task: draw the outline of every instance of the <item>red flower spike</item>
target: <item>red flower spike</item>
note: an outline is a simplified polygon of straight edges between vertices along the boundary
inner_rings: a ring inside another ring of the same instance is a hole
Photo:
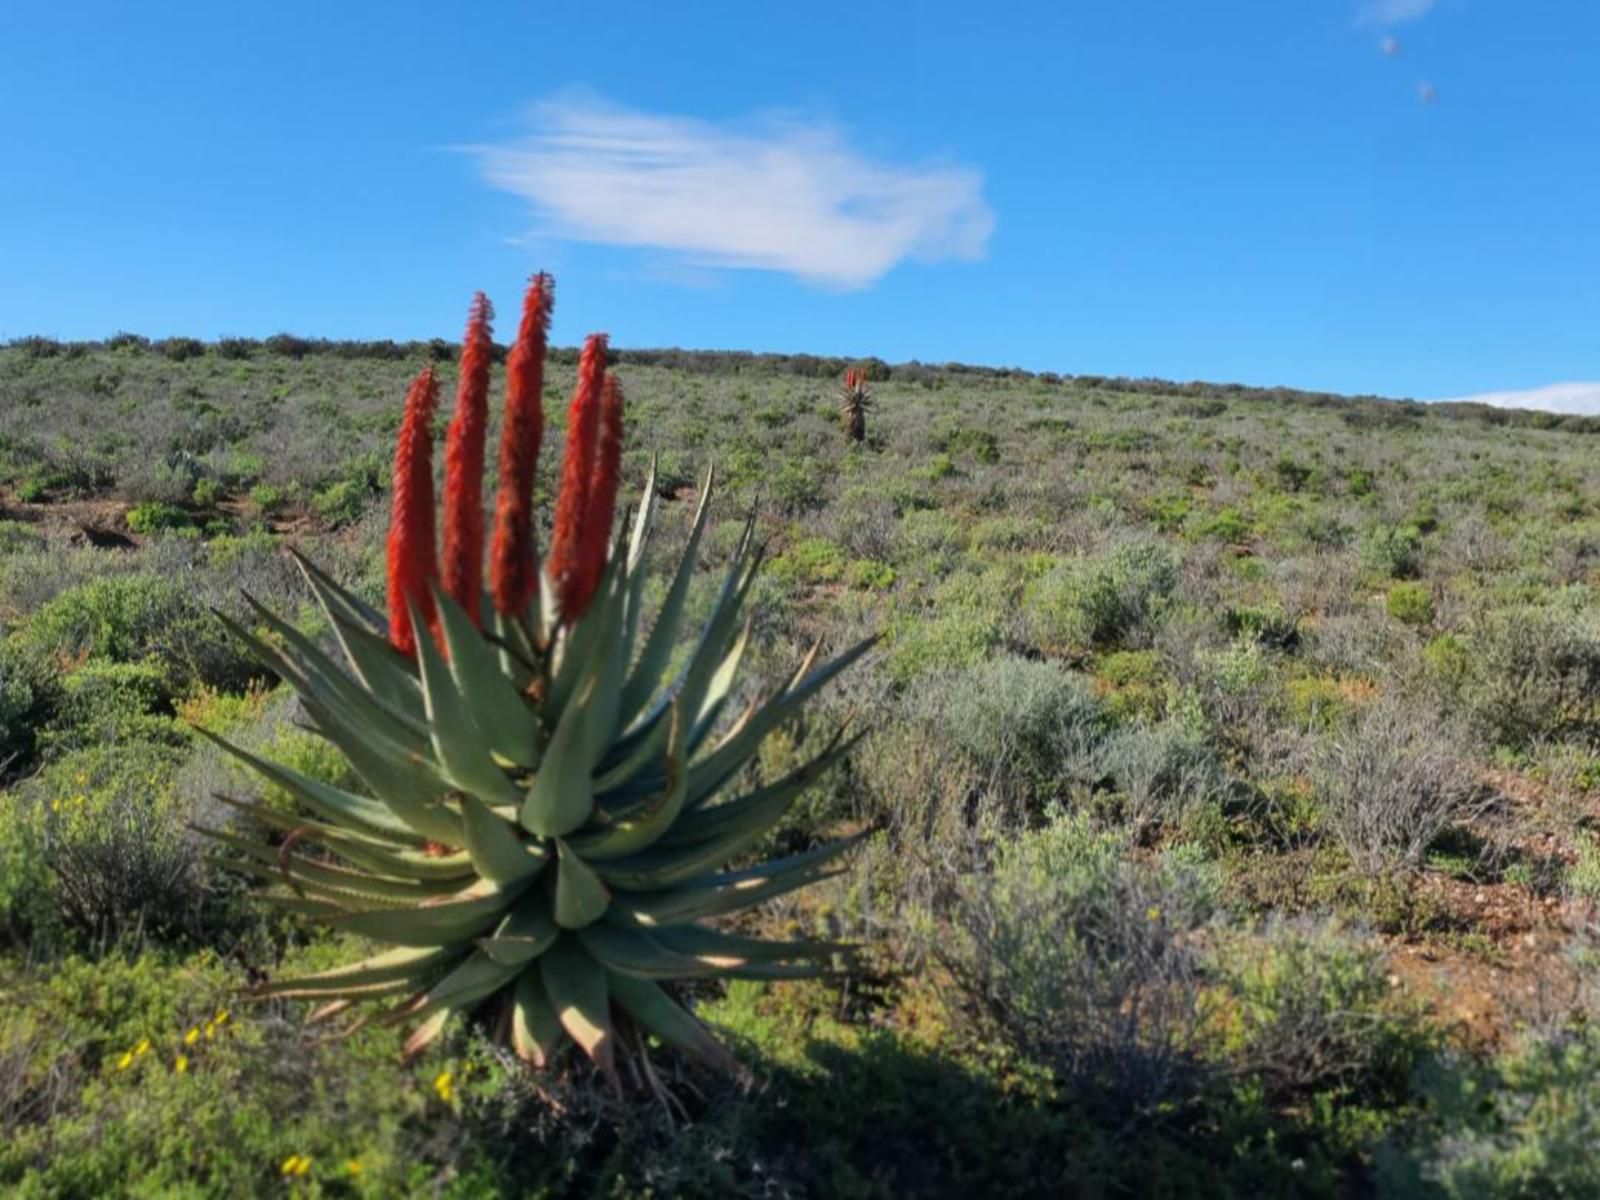
[[[568,409],[561,485],[556,506],[550,556],[550,574],[556,589],[561,622],[570,624],[580,616],[589,597],[583,594],[582,548],[588,515],[589,491],[594,469],[607,346],[607,334],[592,334],[586,341],[579,361],[577,385]]]
[[[573,620],[587,610],[597,588],[605,566],[614,520],[620,473],[623,442],[623,391],[615,375],[607,374],[603,380],[595,453],[582,529],[578,560],[570,598]]]
[[[484,521],[482,493],[487,425],[487,398],[493,348],[491,326],[494,309],[481,291],[474,297],[463,342],[455,410],[447,434],[445,480],[442,581],[443,590],[462,607],[475,625],[480,625],[480,600],[482,588]]]
[[[391,643],[404,654],[413,654],[417,645],[406,602],[409,598],[432,625],[437,616],[429,583],[438,575],[435,553],[435,519],[430,426],[437,397],[437,384],[431,364],[418,374],[408,389],[402,422],[397,441],[394,469],[391,524],[387,542],[388,592]]]
[[[491,598],[499,614],[520,616],[526,612],[540,585],[533,521],[533,489],[543,430],[542,390],[543,372],[554,287],[551,277],[542,273],[534,276],[526,292],[518,334],[507,362],[506,400],[499,456],[499,486],[496,502],[496,518],[489,565]]]

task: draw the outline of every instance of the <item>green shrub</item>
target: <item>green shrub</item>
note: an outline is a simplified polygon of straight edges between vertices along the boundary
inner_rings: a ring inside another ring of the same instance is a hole
[[[1356,866],[1370,876],[1420,868],[1430,846],[1449,828],[1483,810],[1484,796],[1469,767],[1459,739],[1443,715],[1392,699],[1371,705],[1353,725],[1328,735],[1318,749],[1313,771],[1317,799],[1327,823]]]
[[[1158,720],[1167,710],[1170,683],[1160,654],[1154,650],[1136,651],[1107,652],[1097,658],[1094,667],[1097,688],[1111,715],[1124,719],[1140,718],[1150,720]]]
[[[187,512],[173,505],[157,501],[147,501],[136,505],[127,512],[126,519],[129,529],[134,533],[146,535],[166,530],[186,529],[193,526],[193,520]]]
[[[972,666],[982,660],[1000,638],[998,622],[988,614],[959,611],[930,617],[906,617],[888,630],[888,651],[885,666],[892,677],[902,683],[926,673],[952,668]]]
[[[1600,627],[1588,612],[1568,612],[1557,609],[1524,607],[1492,613],[1477,623],[1464,639],[1464,655],[1442,649],[1433,658],[1460,670],[1440,680],[1448,698],[1464,714],[1476,733],[1493,744],[1522,749],[1543,741],[1579,740],[1600,745]]]
[[[169,716],[173,697],[163,665],[154,661],[131,663],[93,660],[63,676],[61,699],[48,725],[40,733],[41,749],[51,755],[96,745],[137,741],[182,741]]]
[[[774,578],[787,583],[813,585],[837,582],[844,574],[846,563],[844,551],[836,544],[823,537],[807,537],[794,543],[781,555],[772,561],[769,570]]]
[[[1433,1194],[1456,1200],[1542,1200],[1547,1197],[1584,1197],[1600,1195],[1600,1158],[1594,1151],[1600,1140],[1600,1027],[1592,1025],[1578,1030],[1523,1034],[1491,1063],[1481,1066],[1454,1056],[1423,1077],[1424,1093],[1430,1105],[1432,1136],[1419,1159],[1394,1153],[1386,1157],[1382,1194],[1398,1197]]]
[[[14,775],[22,775],[32,766],[38,746],[38,734],[53,715],[60,701],[59,675],[50,656],[21,639],[13,637],[0,642],[0,783]]]
[[[844,574],[845,581],[852,587],[860,590],[886,591],[893,587],[896,579],[896,572],[889,564],[873,559],[855,559],[845,565]]]
[[[1201,731],[1187,723],[1170,720],[1151,725],[1140,724],[1124,729],[1107,746],[1104,768],[1114,781],[1125,803],[1123,816],[1136,835],[1158,826],[1172,832],[1180,829],[1206,807],[1220,808],[1231,786],[1228,775],[1215,747]]]
[[[202,509],[209,509],[214,507],[221,498],[222,492],[221,485],[215,478],[201,478],[195,482],[192,493],[193,504]]]
[[[339,528],[353,523],[363,514],[371,495],[371,488],[363,481],[346,479],[334,482],[313,495],[312,508],[319,518],[332,528]]]
[[[1252,534],[1252,524],[1237,508],[1223,508],[1203,522],[1200,526],[1199,532],[1204,536],[1213,537],[1231,544],[1237,544],[1246,541]]]
[[[69,658],[89,657],[126,664],[154,657],[162,662],[174,695],[197,682],[242,689],[260,671],[189,588],[177,580],[147,573],[104,576],[64,591],[41,607],[27,622],[21,636],[38,650]]]
[[[206,898],[200,874],[200,853],[183,826],[187,817],[171,787],[182,754],[171,746],[133,742],[90,747],[65,755],[17,788],[7,817],[7,857],[22,864],[25,873],[37,878],[39,862],[49,869],[48,889],[11,915],[12,924],[47,933],[56,926],[101,944],[135,933],[158,938],[197,936],[204,929]]]
[[[1074,784],[1092,784],[1101,773],[1097,758],[1110,730],[1105,710],[1085,678],[1057,664],[1004,655],[919,680],[908,700],[909,716],[928,727],[933,737],[961,754],[989,786],[1009,788],[1039,808]]]
[[[1375,574],[1381,577],[1397,579],[1413,579],[1420,574],[1424,534],[1414,525],[1398,525],[1380,524],[1370,528],[1363,537],[1361,543],[1361,554],[1364,565]]]
[[[1432,595],[1426,584],[1416,582],[1394,584],[1387,593],[1386,606],[1390,616],[1407,625],[1424,626],[1432,623],[1435,616],[1435,608]]]
[[[1228,630],[1233,636],[1246,638],[1273,649],[1293,651],[1300,642],[1299,622],[1278,605],[1263,607],[1250,607],[1238,606],[1229,608],[1225,619]]]
[[[1261,1087],[1270,1103],[1287,1104],[1316,1094],[1322,1104],[1349,1104],[1357,1098],[1381,1097],[1392,1103],[1405,1101],[1411,1076],[1429,1042],[1418,1011],[1394,1003],[1383,946],[1333,923],[1276,919],[1259,931],[1232,931],[1215,939],[1208,959],[1219,986],[1210,996],[1218,1053]]]
[[[1600,846],[1592,835],[1582,834],[1577,839],[1575,862],[1566,870],[1564,881],[1567,892],[1572,895],[1590,901],[1600,901]]]
[[[1178,558],[1168,546],[1157,542],[1123,543],[1103,555],[1065,560],[1057,568],[1028,586],[1022,606],[1035,642],[1044,647],[1084,650],[1094,647],[1108,647],[1149,634],[1160,609],[1176,587],[1178,579]]]
[[[452,1177],[463,1195],[488,1184],[469,1182],[475,1150],[462,1134],[463,1113],[504,1076],[490,1059],[431,1058],[411,1068],[402,1066],[394,1033],[368,1029],[352,1043],[308,1039],[282,1009],[234,1009],[238,982],[211,953],[175,960],[149,953],[133,958],[71,959],[20,989],[8,989],[6,1012],[0,1016],[0,1045],[23,1047],[21,1087],[26,1100],[49,1103],[50,1122],[24,1121],[0,1142],[0,1190],[19,1198],[116,1195],[257,1196],[273,1193],[380,1197],[439,1192]],[[448,1087],[435,1086],[446,1071]]]
[[[955,935],[935,950],[957,981],[963,1006],[1017,1051],[1051,1068],[1088,1105],[1128,1118],[1146,1115],[1195,1088],[1203,1069],[1197,1056],[1200,1009],[1200,961],[1193,933],[1209,916],[1215,901],[1215,879],[1172,858],[1145,866],[1128,861],[1122,837],[1095,831],[1085,817],[1056,815],[1047,826],[998,842],[991,873],[966,880],[954,916]]]

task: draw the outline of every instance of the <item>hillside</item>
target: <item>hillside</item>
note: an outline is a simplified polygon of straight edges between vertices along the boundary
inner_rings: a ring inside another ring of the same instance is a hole
[[[430,352],[453,388],[453,347],[294,340],[147,343],[127,336],[87,346],[28,339],[0,351],[0,1188],[30,1197],[152,1191],[235,1196],[289,1187],[331,1195],[589,1193],[785,1195],[1501,1195],[1592,1194],[1600,1050],[1593,933],[1600,891],[1600,420],[1260,389],[874,362],[866,442],[847,445],[836,410],[843,359],[622,349],[614,361],[629,396],[623,494],[634,498],[654,456],[668,551],[682,545],[703,470],[714,463],[721,492],[690,607],[703,620],[745,513],[753,508],[768,560],[751,596],[753,677],[780,680],[809,649],[882,633],[874,654],[764,744],[757,774],[776,779],[849,718],[868,735],[769,839],[802,850],[827,832],[873,830],[840,877],[772,904],[761,923],[863,942],[861,968],[822,981],[697,987],[700,1015],[725,1031],[760,1083],[750,1090],[700,1077],[658,1051],[672,1101],[617,1100],[577,1065],[535,1088],[464,1027],[414,1066],[401,1066],[392,1029],[325,1044],[307,1035],[297,1002],[241,1003],[244,984],[348,956],[244,895],[250,882],[189,830],[230,820],[215,796],[262,791],[189,730],[212,728],[332,780],[345,769],[208,609],[251,621],[241,587],[319,636],[327,632],[284,549],[296,545],[363,597],[381,603],[392,450],[407,381]],[[556,351],[546,381],[541,513],[547,521],[576,354]]]

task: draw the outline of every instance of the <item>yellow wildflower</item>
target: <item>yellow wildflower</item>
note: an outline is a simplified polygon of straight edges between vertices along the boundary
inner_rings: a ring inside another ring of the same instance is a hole
[[[131,1050],[123,1054],[118,1061],[117,1070],[125,1070],[132,1065],[135,1056]]]
[[[1147,911],[1147,919],[1151,921],[1156,921],[1160,919],[1163,911],[1157,906],[1151,906]]]
[[[180,1074],[186,1073],[189,1067],[189,1060],[187,1056],[181,1053],[176,1056],[174,1064],[174,1069],[175,1073]]]
[[[346,1174],[352,1176],[359,1176],[362,1172],[363,1166],[359,1159],[352,1158],[346,1161],[344,1165]]]
[[[440,1099],[448,1103],[453,1098],[453,1082],[451,1072],[447,1070],[440,1073],[433,1082],[433,1087]]]
[[[211,1023],[219,1027],[224,1024],[229,1020],[230,1015],[229,1011],[225,1009],[220,1009],[212,1019]]]
[[[183,1040],[184,1045],[191,1046],[200,1038],[200,1030],[198,1026],[190,1028],[185,1034]]]
[[[146,1037],[141,1039],[134,1049],[133,1053],[135,1057],[141,1057],[149,1051],[151,1045],[149,1037]]]
[[[307,1174],[313,1162],[312,1156],[296,1154],[285,1159],[280,1169],[282,1175],[299,1177]]]

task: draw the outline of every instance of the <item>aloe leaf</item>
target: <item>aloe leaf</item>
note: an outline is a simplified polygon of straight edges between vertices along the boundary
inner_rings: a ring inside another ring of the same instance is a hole
[[[260,867],[261,877],[283,879],[320,886],[377,901],[402,901],[419,902],[459,890],[455,881],[443,880],[424,883],[411,879],[388,877],[363,871],[356,871],[296,855],[285,855],[282,851],[253,840],[223,831],[196,825],[190,827],[211,839],[234,848]]]
[[[517,979],[512,1000],[512,1044],[514,1052],[522,1059],[541,1069],[548,1067],[566,1038],[561,1022],[546,993],[537,967],[529,967]]]
[[[335,823],[373,831],[388,839],[420,845],[426,840],[401,821],[382,803],[329,785],[295,770],[263,759],[206,730],[196,728],[196,732],[272,781],[283,787],[313,810]]]
[[[319,586],[338,602],[351,617],[365,623],[371,632],[384,637],[388,635],[387,618],[375,608],[359,598],[341,585],[307,558],[297,547],[289,546],[288,551],[315,589]]]
[[[547,996],[563,1028],[596,1064],[609,1075],[614,1069],[614,1039],[609,1009],[608,973],[571,938],[565,938],[539,959],[538,965]]]
[[[569,839],[569,844],[588,861],[599,862],[640,852],[654,844],[671,829],[681,813],[687,792],[686,723],[680,710],[675,704],[669,726],[668,766],[667,779],[662,790],[637,810],[619,817],[613,825],[594,833],[583,833]]]
[[[460,819],[445,803],[452,793],[431,762],[388,743],[369,740],[334,712],[313,701],[301,700],[318,734],[337,747],[369,790],[392,811],[393,815],[422,837],[447,844],[459,844],[462,837]]]
[[[541,896],[528,895],[492,935],[480,943],[480,948],[496,961],[509,966],[523,966],[542,954],[554,944],[561,932]]]
[[[703,1024],[653,981],[612,973],[608,977],[609,994],[619,1007],[644,1030],[717,1070],[732,1074],[738,1070],[737,1060],[710,1032]]]
[[[466,848],[479,875],[497,884],[511,884],[531,877],[543,868],[548,857],[545,852],[523,840],[516,827],[492,812],[473,795],[463,795],[460,800]]]
[[[844,741],[836,734],[831,744],[815,757],[779,779],[735,799],[701,808],[679,820],[661,841],[664,846],[679,846],[705,842],[734,830],[761,832],[771,828],[791,809],[795,801],[866,736],[864,731]]]
[[[433,1015],[441,1011],[461,1011],[478,1003],[511,981],[521,969],[521,965],[506,965],[478,948],[458,966],[433,984],[425,994],[390,1014],[390,1019],[417,1019]]]
[[[387,736],[409,748],[419,748],[425,744],[425,731],[416,717],[403,714],[384,704],[348,675],[309,638],[246,592],[242,597],[260,619],[290,647],[307,676],[322,685],[338,704],[356,712]]]
[[[567,706],[545,751],[537,774],[521,809],[521,822],[524,828],[540,837],[562,837],[583,825],[593,811],[593,786],[589,760],[586,724],[595,682],[591,681],[588,690]]]
[[[441,1036],[455,1010],[446,1008],[436,1012],[414,1030],[407,1039],[402,1048],[402,1059],[408,1062],[420,1054]]]
[[[753,756],[768,733],[796,715],[804,703],[829,681],[868,651],[878,639],[871,636],[810,673],[792,687],[756,711],[745,721],[731,731],[715,749],[691,766],[688,804],[692,809],[701,805]]]
[[[346,702],[327,682],[308,672],[302,663],[255,635],[223,612],[213,609],[213,614],[229,633],[252,651],[256,658],[292,687],[302,699],[319,703],[325,708],[344,709],[346,721],[375,742],[395,745],[400,753],[413,754],[426,743],[416,732],[397,728],[392,718],[379,711],[374,701],[359,701],[346,710]]]
[[[493,650],[453,599],[435,588],[436,603],[449,655],[449,669],[456,691],[478,729],[482,731],[489,748],[508,761],[526,767],[537,763],[537,721],[504,673]]]
[[[655,943],[677,954],[688,957],[720,972],[762,963],[789,962],[822,958],[849,949],[845,944],[811,940],[781,941],[756,938],[730,933],[700,925],[686,925],[657,929],[649,935]]]
[[[388,642],[386,623],[375,611],[345,590],[292,547],[290,552],[327,617],[352,671],[378,696],[400,712],[415,716],[421,716],[421,698],[413,664]]]
[[[610,901],[610,892],[588,864],[562,841],[557,841],[558,858],[555,894],[555,918],[558,924],[567,929],[579,929],[597,920],[604,915]]]
[[[618,572],[617,556],[612,554],[597,584],[590,610],[575,623],[563,626],[554,637],[548,704],[550,711],[562,712],[573,697],[586,689],[590,678],[598,674],[603,666],[603,659],[616,652],[621,612],[610,600],[616,588]]]
[[[619,721],[626,727],[649,702],[665,672],[677,643],[684,610],[697,561],[698,550],[707,522],[715,475],[714,469],[708,469],[686,545],[671,584],[642,650],[624,686],[619,712]]]
[[[330,919],[330,923],[348,931],[395,945],[418,946],[438,946],[467,940],[483,935],[493,928],[520,891],[520,887],[505,889],[480,883],[449,899],[427,904],[346,914]]]
[[[647,928],[679,925],[748,908],[836,873],[828,869],[828,864],[862,839],[863,834],[796,855],[773,861],[753,870],[705,876],[666,893],[615,891],[607,916],[615,923],[632,924]]]
[[[264,997],[277,996],[290,991],[306,996],[317,994],[335,994],[345,990],[414,979],[429,971],[442,969],[455,951],[450,948],[421,948],[403,947],[351,964],[310,975],[268,982],[252,989],[252,995]]]
[[[404,849],[394,844],[256,804],[219,796],[225,804],[252,817],[268,827],[298,836],[322,846],[354,864],[375,872],[423,881],[471,878],[476,872],[466,852],[442,855]]]
[[[505,771],[494,762],[489,744],[457,690],[446,665],[431,635],[425,636],[428,626],[414,604],[409,606],[414,628],[421,632],[415,640],[432,743],[444,777],[459,788],[472,792],[487,803],[519,804],[520,795]]]
[[[645,574],[642,568],[647,542],[652,529],[657,506],[656,483],[658,467],[657,457],[653,453],[629,542],[625,564],[625,600],[619,659],[624,670],[631,664],[639,627]]]
[[[602,923],[590,926],[578,933],[578,939],[588,954],[609,971],[649,979],[680,979],[713,974],[716,968],[693,957],[670,950],[641,929]]]

